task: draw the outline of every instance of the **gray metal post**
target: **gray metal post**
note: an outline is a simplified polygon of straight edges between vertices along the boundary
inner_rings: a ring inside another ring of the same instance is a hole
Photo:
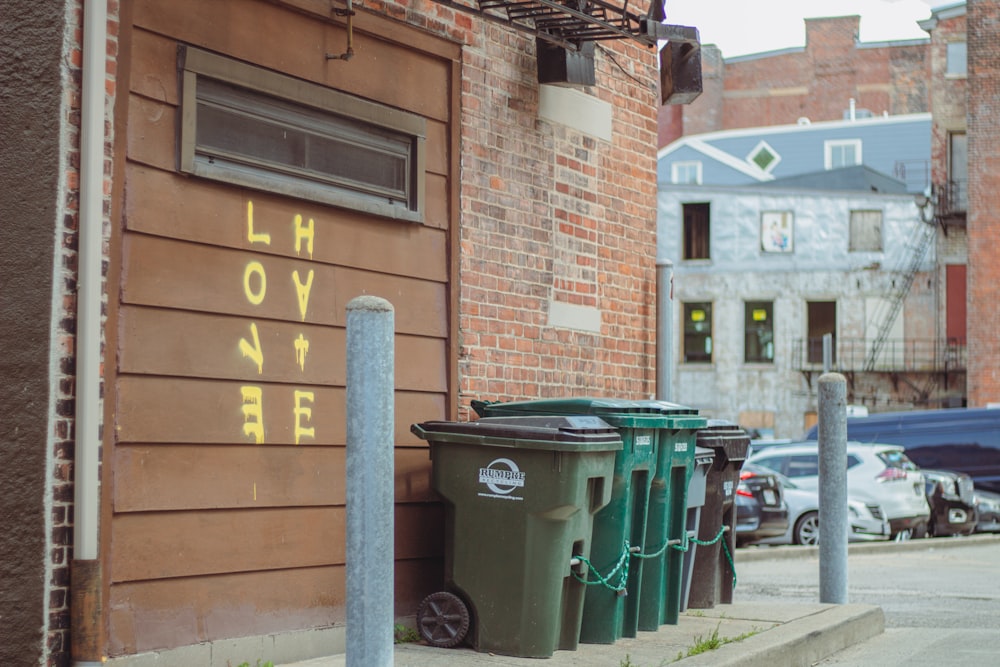
[[[673,298],[673,262],[669,260],[658,260],[656,277],[657,295],[656,346],[656,400],[670,401],[672,393]]]
[[[820,524],[819,555],[820,577],[820,603],[847,604],[848,511],[847,506],[847,466],[846,379],[842,374],[828,373],[821,376],[818,381],[819,408],[818,419],[819,479],[819,518]]]
[[[832,370],[833,348],[833,338],[832,334],[828,333],[823,335],[822,340],[822,351],[823,373],[828,373]]]
[[[378,297],[362,296],[352,300],[347,304],[346,473],[347,543],[346,548],[346,594],[347,598],[346,667],[392,667],[394,660],[394,393],[394,312],[391,303]]]

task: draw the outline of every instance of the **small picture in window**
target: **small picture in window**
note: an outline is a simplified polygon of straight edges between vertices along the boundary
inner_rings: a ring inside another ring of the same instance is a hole
[[[779,212],[762,212],[761,217],[761,248],[764,253],[788,253],[793,251],[793,225],[794,217],[792,212],[787,211]]]

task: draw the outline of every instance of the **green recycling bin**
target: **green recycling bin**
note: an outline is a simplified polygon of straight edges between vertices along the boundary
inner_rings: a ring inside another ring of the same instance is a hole
[[[707,420],[691,408],[663,401],[642,401],[665,418],[666,423],[659,436],[656,472],[651,488],[645,545],[647,557],[640,584],[639,619],[639,630],[654,631],[664,624],[677,624],[683,595],[684,551],[687,545],[687,492],[695,467],[696,432],[707,424]]]
[[[429,442],[433,488],[444,498],[446,508],[445,591],[433,593],[422,602],[417,613],[418,631],[432,646],[455,647],[467,639],[476,651],[521,657],[550,657],[555,650],[575,650],[578,645],[586,575],[585,563],[590,553],[594,514],[609,502],[616,453],[623,447],[618,432],[599,418],[587,416],[523,416],[481,419],[474,422],[427,422],[411,426],[412,432]]]
[[[673,585],[679,597],[682,560],[676,562],[667,545],[670,514],[665,511],[676,502],[684,503],[685,481],[682,488],[670,485],[671,477],[663,480],[657,467],[664,458],[659,444],[666,439],[672,449],[665,462],[671,469],[675,464],[673,449],[679,442],[693,441],[694,431],[706,423],[693,409],[658,401],[638,401],[601,398],[569,398],[506,403],[472,402],[473,409],[481,415],[546,414],[590,414],[598,416],[619,430],[624,446],[616,458],[614,479],[609,505],[595,516],[591,562],[599,575],[610,580],[608,585],[590,585],[587,590],[580,639],[582,643],[612,643],[622,637],[635,637],[638,629],[643,629],[642,610],[645,605],[655,610],[653,623],[659,626],[668,584]],[[644,571],[651,566],[657,571],[655,577],[647,578]],[[693,443],[690,447],[689,467],[693,467]],[[683,534],[683,518],[677,531],[679,539]],[[676,465],[688,464],[687,459],[677,458]],[[676,567],[676,572],[665,572],[664,567]]]

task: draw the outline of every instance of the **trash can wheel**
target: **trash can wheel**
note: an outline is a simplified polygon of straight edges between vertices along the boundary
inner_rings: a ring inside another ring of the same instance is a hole
[[[458,596],[448,592],[440,591],[427,596],[419,605],[416,618],[419,634],[431,645],[441,648],[450,648],[462,643],[469,629],[470,615],[467,606]]]

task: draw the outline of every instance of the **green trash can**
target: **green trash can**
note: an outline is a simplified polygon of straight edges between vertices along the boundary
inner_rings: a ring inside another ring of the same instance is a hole
[[[584,562],[590,554],[593,516],[609,502],[616,453],[623,448],[617,430],[595,416],[483,418],[475,422],[427,422],[411,426],[412,432],[429,442],[433,488],[446,500],[445,591],[430,594],[420,605],[417,615],[418,632],[432,645],[442,647],[457,646],[467,638],[474,650],[520,657],[550,657],[555,650],[575,650],[578,644],[586,575]]]
[[[639,630],[656,631],[660,625],[678,623],[684,584],[684,550],[687,545],[687,492],[695,468],[696,432],[708,423],[694,409],[662,401],[643,401],[649,408],[656,410],[665,418],[666,423],[659,436],[656,472],[651,489],[645,545],[647,557],[640,584]]]
[[[663,462],[669,467],[693,466],[693,443],[688,457],[673,455],[673,449],[678,443],[692,441],[694,432],[706,423],[693,409],[658,401],[638,401],[601,398],[569,398],[506,403],[472,402],[473,409],[481,415],[546,414],[590,414],[598,416],[620,430],[624,446],[616,458],[614,480],[609,505],[595,516],[591,562],[601,576],[612,574],[613,586],[592,585],[587,589],[580,639],[582,643],[612,643],[622,637],[635,637],[638,629],[656,629],[660,623],[667,584],[673,585],[679,606],[682,561],[667,553],[667,534],[671,529],[667,509],[679,501],[683,510],[687,482],[674,487],[656,467]],[[653,628],[643,627],[643,607],[655,609]],[[631,558],[626,557],[627,572],[618,566],[626,544],[634,552]],[[664,462],[661,444],[666,439],[672,450]],[[646,568],[657,570],[656,576],[647,579]],[[682,536],[684,518],[676,529],[678,539]],[[666,567],[677,568],[668,573]]]

